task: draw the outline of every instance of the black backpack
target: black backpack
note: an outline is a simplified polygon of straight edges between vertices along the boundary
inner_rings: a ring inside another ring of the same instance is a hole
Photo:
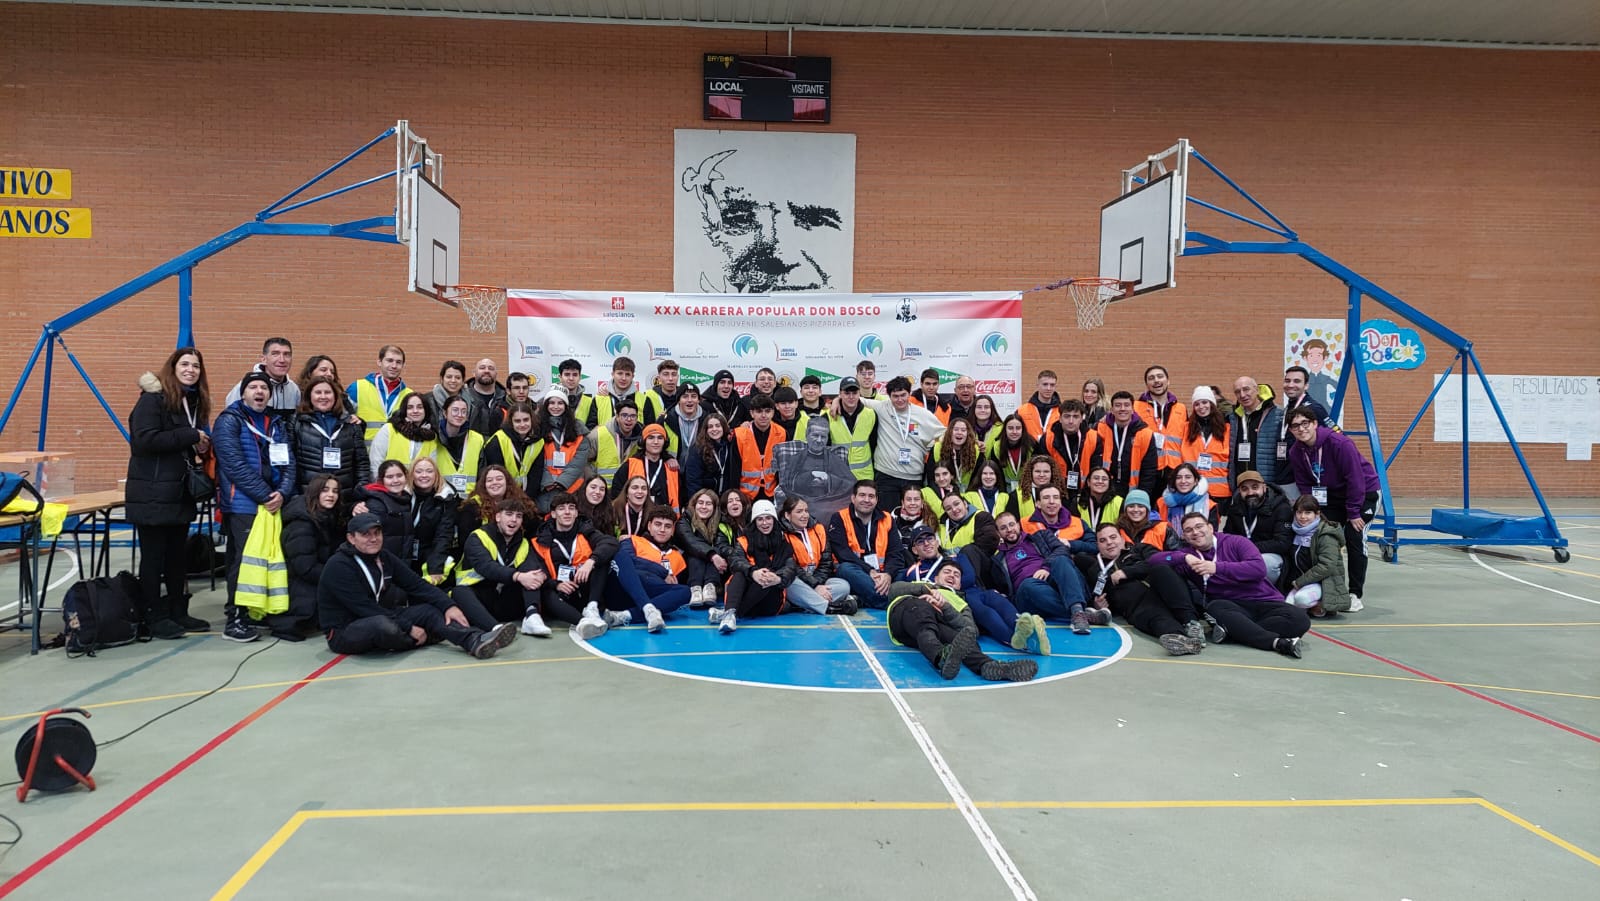
[[[136,577],[126,570],[113,577],[101,577],[76,582],[68,590],[63,601],[64,632],[62,638],[69,656],[95,656],[99,649],[125,645],[137,640],[148,641],[138,610],[137,600],[140,595],[140,585]]]

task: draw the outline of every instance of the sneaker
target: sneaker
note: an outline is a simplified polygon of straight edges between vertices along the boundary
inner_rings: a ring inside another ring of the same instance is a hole
[[[1196,653],[1193,643],[1187,636],[1176,633],[1167,633],[1158,637],[1159,644],[1172,656],[1182,656]]]
[[[720,619],[718,630],[720,634],[731,634],[737,630],[738,626],[736,612],[730,609],[726,611]]]
[[[1036,614],[1023,614],[1029,616],[1033,621],[1034,627],[1027,651],[1043,656],[1048,656],[1051,652],[1051,644],[1044,619]]]
[[[710,586],[696,585],[691,587],[691,596],[689,604],[690,609],[702,609],[710,605],[711,601],[706,598],[706,588]]]
[[[1204,623],[1200,620],[1192,620],[1184,625],[1184,637],[1192,641],[1197,642],[1203,645],[1205,642],[1206,632]]]
[[[1112,612],[1107,608],[1092,608],[1086,611],[1089,623],[1093,625],[1104,626],[1110,626],[1112,623]]]
[[[489,630],[482,633],[471,650],[471,655],[478,659],[488,659],[493,657],[502,649],[514,642],[518,633],[514,623],[501,623]]]
[[[260,636],[256,628],[245,621],[244,617],[240,613],[229,617],[223,631],[223,637],[228,640],[245,643],[257,641]]]
[[[573,630],[577,637],[584,640],[591,640],[605,634],[608,629],[606,622],[598,617],[583,616],[578,622]]]
[[[581,611],[581,618],[602,619],[601,614],[598,608],[597,602],[590,601]]]
[[[1012,648],[1021,651],[1029,649],[1030,644],[1037,644],[1032,639],[1034,634],[1035,624],[1031,614],[1022,613],[1017,616],[1013,635],[1009,641]]]
[[[645,604],[642,609],[646,619],[647,631],[651,633],[658,633],[664,629],[664,617],[656,606],[652,604]]]
[[[149,625],[150,633],[155,639],[178,639],[184,637],[186,631],[183,626],[171,619],[162,619],[153,621]]]
[[[1360,594],[1351,594],[1351,603],[1346,612],[1351,613],[1361,612],[1364,608]]]
[[[947,680],[953,680],[959,673],[964,659],[976,650],[978,643],[978,631],[973,625],[962,629],[942,651],[939,657],[938,666],[941,676]]]
[[[1221,644],[1226,640],[1227,634],[1226,628],[1218,621],[1209,614],[1204,615],[1206,621],[1210,626],[1209,644]]]
[[[1083,635],[1090,634],[1090,622],[1087,613],[1081,608],[1076,608],[1072,614],[1071,619],[1071,628],[1074,634]]]
[[[1274,642],[1274,650],[1283,655],[1300,660],[1303,656],[1303,644],[1300,637],[1280,638]]]
[[[520,630],[522,634],[545,638],[551,637],[552,631],[538,612],[530,612],[522,622]]]
[[[708,621],[710,625],[719,625],[723,616],[728,611],[728,608],[714,606],[708,609]]]
[[[209,621],[188,615],[175,616],[173,620],[187,632],[209,632],[211,628]]]
[[[982,665],[979,676],[986,681],[1023,682],[1030,681],[1038,674],[1036,661],[1025,659],[1003,661],[991,660]]]
[[[859,601],[856,595],[848,594],[843,597],[835,599],[828,604],[825,615],[831,615],[854,616],[859,610]]]
[[[606,610],[603,615],[603,619],[609,628],[617,628],[626,626],[632,623],[631,612],[627,610]]]

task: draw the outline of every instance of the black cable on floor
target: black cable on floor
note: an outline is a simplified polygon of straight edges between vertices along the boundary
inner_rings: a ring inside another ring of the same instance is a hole
[[[104,748],[128,738],[161,719],[209,697],[225,688],[233,682],[242,670],[243,666],[256,656],[280,643],[279,639],[274,639],[271,643],[267,644],[240,660],[232,674],[222,683],[200,695],[193,698],[150,719],[126,733],[115,738],[96,743],[96,748]]]

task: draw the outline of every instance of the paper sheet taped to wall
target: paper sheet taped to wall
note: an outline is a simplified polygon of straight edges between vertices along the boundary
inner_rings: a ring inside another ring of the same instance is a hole
[[[1519,443],[1547,443],[1588,446],[1600,437],[1600,376],[1514,375],[1490,375],[1486,376]],[[1460,442],[1463,418],[1460,375],[1449,375],[1433,402],[1435,442]],[[1468,437],[1475,442],[1507,442],[1482,385],[1475,375],[1468,380],[1467,418]]]

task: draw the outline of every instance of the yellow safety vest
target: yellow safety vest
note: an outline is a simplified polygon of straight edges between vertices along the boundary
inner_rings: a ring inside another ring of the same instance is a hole
[[[456,462],[441,442],[433,442],[434,458],[443,480],[450,484],[457,493],[463,495],[472,490],[475,485],[480,465],[481,452],[484,444],[484,439],[482,435],[469,429],[466,433],[460,463]]]
[[[356,382],[356,413],[366,424],[364,440],[370,443],[392,414],[395,409],[399,409],[405,398],[414,392],[403,385],[387,406],[384,405],[380,392],[370,377],[363,377]]]
[[[539,439],[531,443],[523,457],[517,458],[513,441],[502,431],[496,431],[494,435],[506,468],[512,476],[525,491],[529,490],[529,477],[543,458],[543,440]]]
[[[848,447],[847,459],[856,479],[874,479],[875,473],[869,438],[876,424],[876,412],[863,405],[858,414],[853,433],[848,427],[842,415],[837,417],[830,417],[830,443],[837,446]]]
[[[498,546],[487,529],[481,528],[472,533],[468,540],[477,540],[485,547],[496,562],[502,562]],[[508,565],[514,569],[519,568],[526,560],[530,551],[530,545],[527,539],[519,537],[516,552]],[[484,581],[484,577],[472,569],[465,568],[458,571],[456,581],[457,586],[469,586]]]

